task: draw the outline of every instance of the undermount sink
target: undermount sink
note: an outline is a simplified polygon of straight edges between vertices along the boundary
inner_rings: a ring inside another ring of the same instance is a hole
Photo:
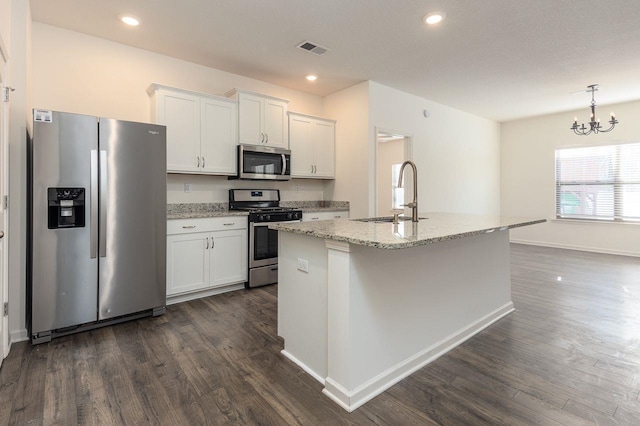
[[[366,218],[352,219],[350,220],[362,222],[377,223],[393,223],[393,219],[392,215],[387,217],[378,217]],[[398,218],[399,222],[410,221],[412,220],[412,218],[408,216],[401,216]],[[419,217],[418,220],[424,220],[429,218],[423,217]]]

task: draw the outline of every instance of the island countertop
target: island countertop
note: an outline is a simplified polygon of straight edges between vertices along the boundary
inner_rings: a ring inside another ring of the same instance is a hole
[[[402,249],[462,238],[546,222],[546,219],[523,217],[512,217],[493,215],[473,215],[436,212],[420,213],[421,220],[417,223],[401,220],[399,225],[374,219],[340,219],[312,222],[290,223],[281,223],[268,226],[272,229],[307,235],[315,237],[345,242],[352,244],[384,249]]]

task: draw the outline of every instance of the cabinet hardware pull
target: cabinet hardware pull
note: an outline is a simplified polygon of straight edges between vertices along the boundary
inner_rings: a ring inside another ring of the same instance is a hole
[[[182,226],[182,228],[187,229],[191,229],[197,227],[194,225],[184,225],[186,226]]]
[[[209,249],[209,239],[207,236],[206,241],[206,249]]]
[[[235,222],[231,223],[225,223],[222,225],[227,226],[231,226],[235,224]]]
[[[264,143],[264,133],[261,133],[261,141],[259,142]]]
[[[320,218],[318,217],[313,217],[310,219],[314,220],[318,220]]]
[[[311,165],[311,173],[313,173],[313,165]]]
[[[202,157],[202,166],[204,169],[205,165],[205,157]]]
[[[215,245],[215,241],[213,237],[211,239],[211,248],[213,249]]]
[[[200,167],[200,158],[201,157],[197,156],[197,167]]]
[[[265,133],[266,137],[266,142],[264,143],[268,143],[269,139],[268,134]]]

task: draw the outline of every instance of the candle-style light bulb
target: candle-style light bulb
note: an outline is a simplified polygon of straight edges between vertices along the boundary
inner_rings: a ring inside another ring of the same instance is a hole
[[[614,119],[615,119],[615,113],[613,112],[611,112],[611,118]]]

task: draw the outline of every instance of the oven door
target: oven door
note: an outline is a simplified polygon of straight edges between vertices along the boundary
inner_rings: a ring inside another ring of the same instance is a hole
[[[243,179],[288,180],[291,178],[290,165],[290,150],[255,146],[238,145],[238,178]]]
[[[271,222],[257,223],[251,222],[249,236],[249,268],[252,268],[277,264],[278,248],[278,231],[268,228],[269,225],[286,222]],[[301,222],[298,220],[296,221],[286,221],[287,223],[296,222]]]

